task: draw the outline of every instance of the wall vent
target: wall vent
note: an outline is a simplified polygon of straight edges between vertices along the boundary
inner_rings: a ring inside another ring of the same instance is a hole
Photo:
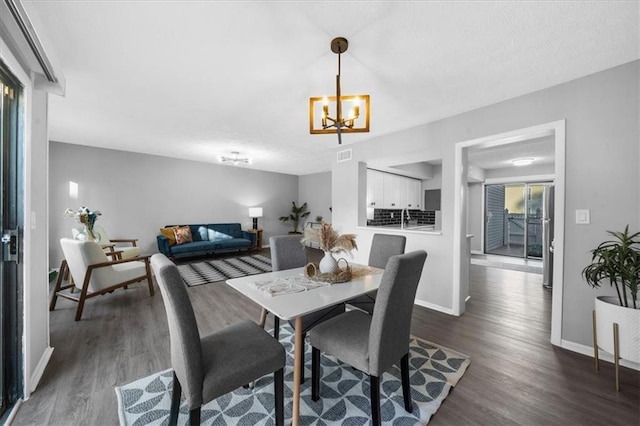
[[[351,148],[346,150],[340,151],[337,152],[337,163],[341,162],[350,161],[352,158],[352,150]]]

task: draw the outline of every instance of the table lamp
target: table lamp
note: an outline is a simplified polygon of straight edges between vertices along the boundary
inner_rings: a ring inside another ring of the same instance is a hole
[[[260,207],[252,207],[254,208],[249,208],[249,217],[253,218],[253,229],[258,229],[258,218],[263,216],[263,209]]]

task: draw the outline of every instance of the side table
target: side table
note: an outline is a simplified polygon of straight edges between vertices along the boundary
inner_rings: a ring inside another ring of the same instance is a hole
[[[262,250],[262,239],[263,231],[262,227],[257,229],[249,229],[248,232],[255,233],[256,235],[256,243],[253,249],[254,251],[258,251]]]

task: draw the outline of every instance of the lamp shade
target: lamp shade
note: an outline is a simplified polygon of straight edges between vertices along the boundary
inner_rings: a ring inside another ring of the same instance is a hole
[[[253,208],[249,208],[249,217],[254,218],[259,218],[263,216],[263,209],[260,207],[255,207]]]

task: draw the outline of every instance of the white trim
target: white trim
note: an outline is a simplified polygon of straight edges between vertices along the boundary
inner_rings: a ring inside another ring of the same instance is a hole
[[[555,172],[553,178],[555,185],[555,214],[556,220],[554,232],[554,265],[553,269],[554,289],[552,297],[551,343],[555,345],[561,345],[564,259],[564,228],[565,206],[565,140],[566,124],[564,119],[531,127],[483,137],[457,143],[455,147],[454,172],[454,214],[453,218],[454,230],[453,253],[453,309],[455,316],[464,313],[464,300],[461,300],[461,290],[462,264],[464,255],[461,251],[465,246],[467,207],[467,181],[466,177],[467,161],[467,149],[472,146],[486,148],[504,145],[536,138],[553,136],[555,140]],[[518,177],[519,181],[524,178]]]
[[[23,402],[23,400],[22,399],[18,399],[14,405],[12,406],[9,414],[5,420],[5,426],[10,426],[15,418]]]
[[[539,175],[521,176],[505,178],[489,178],[482,183],[486,184],[518,183],[538,183],[551,182],[555,180],[555,174],[542,174],[544,175]]]
[[[560,346],[564,349],[594,358],[594,352],[593,347],[562,339]],[[640,372],[640,364],[624,359],[620,359],[619,362],[620,365]],[[599,350],[599,359],[614,364],[614,359],[613,355],[603,350]],[[594,371],[595,374],[595,368]]]
[[[38,384],[53,353],[54,347],[48,346],[45,350],[37,365],[34,370],[29,382],[30,391],[33,392],[36,390]]]
[[[414,304],[428,309],[444,313],[450,315],[454,315],[453,310],[448,308],[418,299],[414,299]]]

